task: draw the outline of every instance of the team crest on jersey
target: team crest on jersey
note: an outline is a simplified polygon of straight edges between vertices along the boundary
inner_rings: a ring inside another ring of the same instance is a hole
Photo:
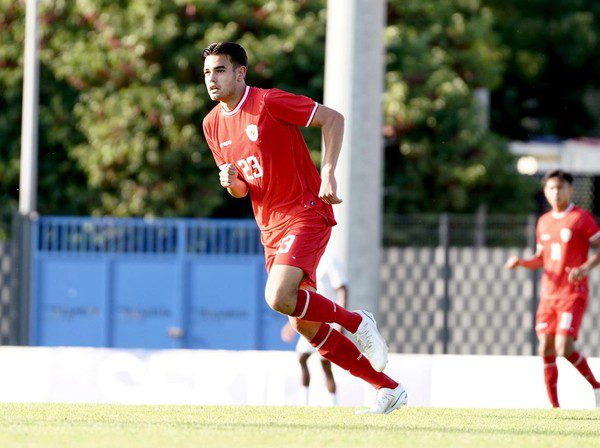
[[[246,127],[246,133],[249,139],[254,142],[257,141],[258,137],[258,129],[256,125],[255,124],[251,124]]]
[[[560,237],[563,242],[566,243],[570,241],[572,237],[572,231],[568,228],[564,228],[560,230]]]

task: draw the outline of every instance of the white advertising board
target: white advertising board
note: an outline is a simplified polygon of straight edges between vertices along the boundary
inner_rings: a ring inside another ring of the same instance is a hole
[[[300,374],[295,352],[253,351],[165,350],[126,350],[68,347],[47,348],[41,347],[0,347],[0,402],[74,402],[141,404],[252,405],[293,405],[298,403]],[[549,408],[544,387],[541,361],[538,357],[517,356],[418,355],[391,354],[385,373],[404,384],[409,394],[409,406],[506,408]],[[568,362],[559,358],[559,397],[562,407],[576,409],[592,408],[595,402],[591,388]],[[344,371],[335,368],[339,405],[361,406],[370,404],[374,397],[374,389]],[[327,392],[318,356],[312,356],[309,362],[312,376],[309,405],[323,405],[327,403]],[[589,359],[591,368],[600,375],[600,358]]]

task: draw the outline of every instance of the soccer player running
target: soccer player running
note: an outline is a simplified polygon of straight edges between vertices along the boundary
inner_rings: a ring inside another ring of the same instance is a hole
[[[255,219],[260,228],[268,275],[265,294],[268,305],[276,311],[289,316],[290,325],[316,348],[322,356],[372,385],[377,391],[375,403],[368,413],[388,413],[407,403],[407,394],[402,386],[382,372],[387,362],[387,345],[378,331],[372,315],[364,310],[351,312],[316,293],[315,271],[335,223],[332,205],[340,203],[334,174],[343,138],[344,120],[341,114],[308,98],[276,89],[263,89],[247,86],[245,80],[248,67],[246,51],[239,45],[231,42],[212,43],[203,51],[205,84],[211,99],[219,102],[203,120],[204,135],[219,169],[219,182],[233,197],[240,198],[250,194]],[[298,126],[317,126],[322,128],[325,149],[320,177]],[[341,333],[331,327],[328,323],[337,323],[354,336],[363,353]]]
[[[336,298],[335,303],[340,306],[345,308],[347,303],[347,287],[348,281],[344,270],[339,259],[328,246],[323,255],[316,270],[318,293],[325,297]],[[310,372],[308,368],[308,360],[312,354],[316,352],[316,348],[309,343],[307,339],[300,337],[297,342],[296,349],[301,370],[301,402],[304,406],[309,404]],[[321,364],[325,376],[327,389],[329,393],[329,404],[333,406],[337,405],[336,384],[330,361],[321,356]],[[282,339],[287,342],[292,342],[297,335],[289,323],[282,328],[281,335]],[[337,323],[331,326],[336,330],[341,330],[341,328]]]
[[[556,363],[556,356],[563,356],[573,365],[590,384],[595,393],[596,407],[600,407],[600,384],[593,375],[585,357],[575,350],[575,343],[587,304],[588,294],[588,275],[590,270],[600,263],[600,230],[594,218],[586,211],[571,203],[573,176],[561,170],[555,170],[546,174],[542,181],[545,196],[551,207],[550,211],[541,216],[537,222],[536,235],[537,250],[532,258],[524,259],[514,256],[508,259],[505,266],[510,269],[520,266],[530,269],[543,268],[539,306],[536,315],[536,331],[539,341],[538,354],[543,357],[544,375],[548,396],[553,407],[559,407],[557,388],[558,371]],[[588,260],[589,245],[594,246],[595,252]]]

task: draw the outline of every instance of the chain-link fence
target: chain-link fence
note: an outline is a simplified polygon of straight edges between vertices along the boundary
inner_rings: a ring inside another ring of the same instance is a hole
[[[0,345],[5,345],[11,343],[12,321],[12,313],[11,270],[11,244],[7,241],[0,241]]]
[[[18,223],[16,213],[13,212],[12,223],[10,217],[0,215],[0,345],[16,344],[15,323],[15,319],[18,306],[13,289],[16,283],[14,278],[15,270],[14,255],[15,244],[14,246],[13,232]]]
[[[0,225],[0,238],[9,237],[9,239],[0,239],[0,345],[24,345],[28,344],[29,300],[29,273],[31,230],[31,219],[14,212],[11,225],[4,223]]]
[[[539,274],[525,269],[507,270],[502,266],[510,255],[531,256],[535,240],[536,216],[504,216],[479,214],[475,215],[411,215],[386,217],[384,233],[385,239],[384,257],[381,269],[382,291],[380,298],[381,331],[389,342],[391,351],[409,353],[494,354],[535,354],[536,344],[533,327],[537,298]],[[600,269],[590,275],[591,292],[589,304],[580,335],[580,345],[588,355],[600,356]]]

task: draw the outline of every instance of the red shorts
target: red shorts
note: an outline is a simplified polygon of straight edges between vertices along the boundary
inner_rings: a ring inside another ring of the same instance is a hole
[[[263,242],[265,253],[266,268],[268,273],[274,264],[294,266],[302,269],[305,275],[301,284],[316,288],[316,269],[328,243],[331,232],[331,226],[323,216],[313,213],[304,213],[293,218],[282,230],[268,236],[263,235]]]
[[[577,298],[559,299],[542,299],[539,304],[536,314],[536,333],[541,334],[561,334],[571,336],[575,339],[577,339],[583,316],[587,306],[587,297],[575,297]]]

